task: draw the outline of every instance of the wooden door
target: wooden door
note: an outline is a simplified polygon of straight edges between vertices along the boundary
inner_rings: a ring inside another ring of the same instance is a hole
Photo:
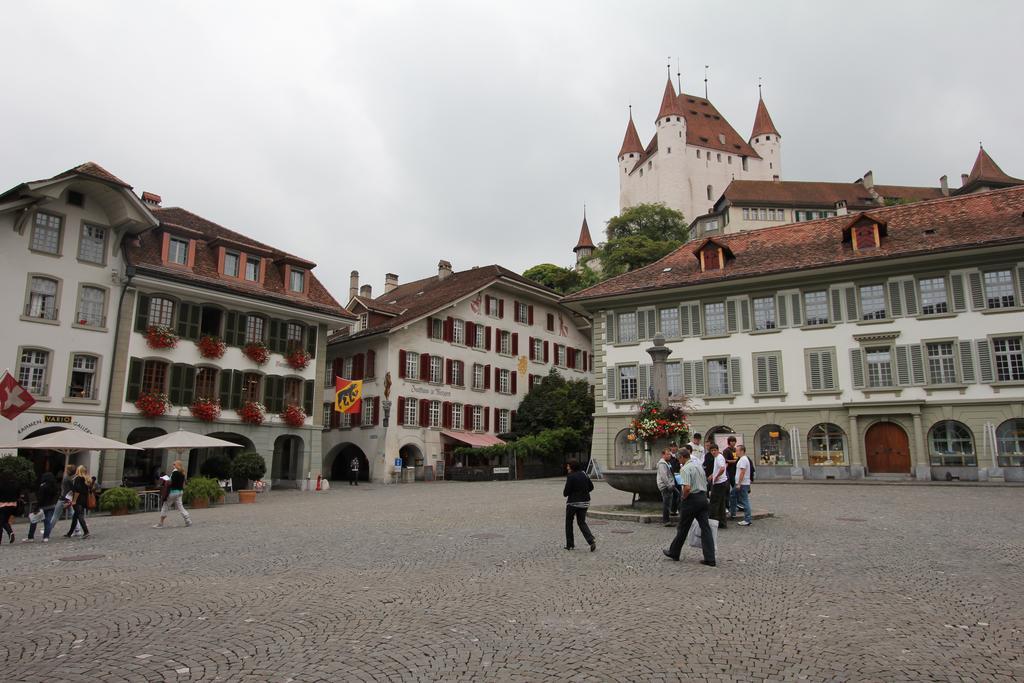
[[[867,456],[867,467],[869,474],[882,473],[910,473],[910,465],[909,440],[904,430],[895,423],[887,422],[882,422],[874,425],[869,429],[865,437],[865,448]]]

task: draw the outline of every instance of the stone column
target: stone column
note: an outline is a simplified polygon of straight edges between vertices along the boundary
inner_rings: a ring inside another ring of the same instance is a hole
[[[849,419],[848,440],[850,476],[856,479],[863,478],[865,470],[861,453],[861,444],[857,416],[850,414]]]
[[[913,427],[914,437],[912,455],[911,459],[913,472],[916,478],[923,481],[931,481],[931,474],[930,461],[926,447],[921,414],[913,414]]]
[[[651,379],[651,384],[653,388],[654,399],[663,405],[667,404],[668,398],[667,373],[666,362],[672,351],[666,347],[663,335],[659,331],[653,341],[654,345],[645,351],[652,357],[653,367]]]

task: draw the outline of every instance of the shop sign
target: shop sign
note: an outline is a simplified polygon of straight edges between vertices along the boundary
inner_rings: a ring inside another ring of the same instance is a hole
[[[72,416],[54,415],[44,415],[43,419],[44,423],[71,424],[72,422]]]

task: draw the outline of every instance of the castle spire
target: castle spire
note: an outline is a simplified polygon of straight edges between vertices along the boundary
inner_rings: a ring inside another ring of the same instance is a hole
[[[683,112],[679,105],[674,87],[670,75],[667,80],[659,113],[656,120],[659,120],[667,116],[683,116]]]
[[[585,208],[582,225],[578,242],[572,251],[578,252],[582,249],[594,249],[595,247],[588,227]]]
[[[759,85],[759,98],[751,138],[765,134],[772,134],[780,136],[769,114],[763,99],[760,95],[760,83]]]
[[[632,153],[643,154],[643,147],[633,121],[630,108],[630,114],[624,139],[618,155],[619,159],[627,154]]]
[[[1010,176],[1001,169],[979,143],[979,151],[972,169],[960,191],[982,185],[992,187],[1007,187],[1021,184],[1021,180]]]

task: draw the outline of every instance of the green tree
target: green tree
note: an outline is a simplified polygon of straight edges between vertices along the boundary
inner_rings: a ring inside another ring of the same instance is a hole
[[[601,280],[600,276],[585,265],[580,271],[548,263],[543,263],[532,267],[523,272],[523,276],[550,288],[563,295],[569,294],[595,284]]]
[[[527,395],[520,404],[511,426],[510,437],[516,439],[558,428],[569,428],[575,430],[588,439],[592,431],[593,422],[594,402],[588,382],[584,380],[566,380],[553,368]]]
[[[640,204],[629,208],[608,221],[606,230],[607,240],[598,254],[602,267],[602,276],[606,278],[647,265],[663,257],[677,248],[688,239],[689,229],[682,214],[661,204]]]

